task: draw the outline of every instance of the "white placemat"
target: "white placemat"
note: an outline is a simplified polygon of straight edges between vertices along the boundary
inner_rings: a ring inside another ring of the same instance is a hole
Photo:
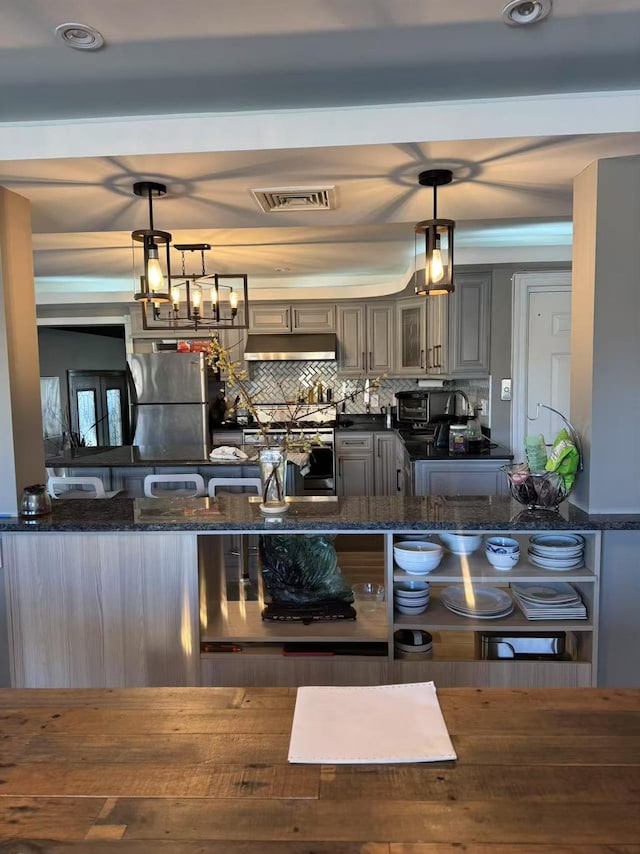
[[[311,686],[298,688],[288,758],[291,763],[356,764],[369,763],[424,762],[457,759],[440,707],[434,683],[424,682],[382,686],[342,687]]]

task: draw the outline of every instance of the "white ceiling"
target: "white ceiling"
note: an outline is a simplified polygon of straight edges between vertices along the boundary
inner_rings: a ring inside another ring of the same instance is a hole
[[[413,263],[414,223],[431,216],[432,192],[416,183],[419,171],[436,167],[452,168],[455,182],[439,191],[439,215],[457,220],[458,263],[569,261],[571,252],[572,180],[596,158],[640,154],[640,51],[640,0],[555,0],[552,16],[535,27],[509,28],[499,19],[503,0],[222,0],[135,0],[4,0],[0,36],[0,155],[0,184],[31,199],[38,302],[127,299],[133,288],[131,230],[147,226],[147,203],[131,194],[134,181],[150,179],[167,183],[169,194],[155,204],[156,227],[172,231],[175,242],[210,242],[214,247],[209,271],[250,273],[250,290],[266,297],[351,296],[395,292],[406,285]],[[253,188],[335,185],[339,204],[334,211],[262,213],[251,194]],[[76,20],[101,30],[107,45],[96,53],[68,50],[52,36],[56,24]]]

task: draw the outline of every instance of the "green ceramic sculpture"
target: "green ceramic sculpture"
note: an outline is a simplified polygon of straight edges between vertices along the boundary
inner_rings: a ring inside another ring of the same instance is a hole
[[[353,593],[338,565],[337,555],[333,545],[326,537],[313,535],[261,535],[260,541],[263,581],[272,602],[295,605],[305,605],[335,602],[347,604],[353,602]]]

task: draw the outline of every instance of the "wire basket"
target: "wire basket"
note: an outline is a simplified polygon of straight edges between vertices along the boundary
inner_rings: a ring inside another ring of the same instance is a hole
[[[527,471],[525,463],[501,466],[507,477],[511,494],[519,503],[531,509],[557,510],[560,503],[569,497],[572,488],[566,485],[564,476],[555,472],[543,472],[535,473]]]

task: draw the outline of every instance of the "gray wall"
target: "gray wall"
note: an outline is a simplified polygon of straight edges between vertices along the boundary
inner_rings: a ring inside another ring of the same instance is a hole
[[[53,327],[38,327],[38,336],[40,376],[58,376],[60,380],[61,401],[63,412],[68,412],[67,370],[124,370],[126,366],[125,340],[85,332],[60,330]]]

